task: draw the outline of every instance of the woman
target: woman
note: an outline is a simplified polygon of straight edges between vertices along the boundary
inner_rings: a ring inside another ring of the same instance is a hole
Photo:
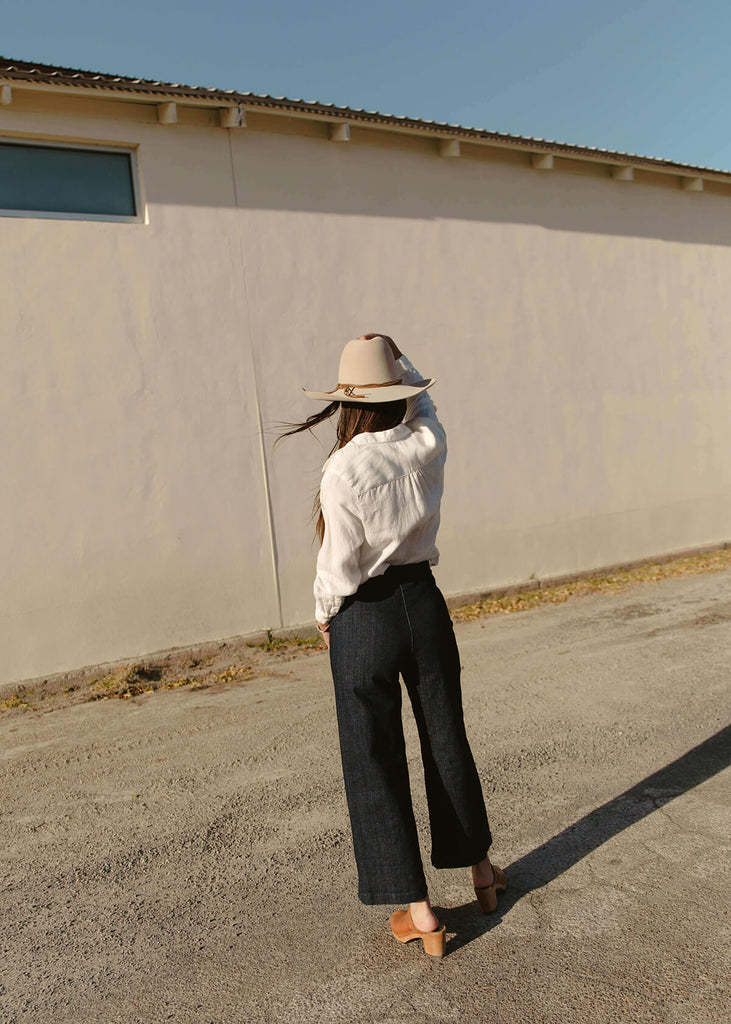
[[[402,943],[419,937],[429,955],[444,956],[445,934],[429,902],[412,806],[401,716],[400,674],[410,698],[420,738],[430,821],[434,867],[471,866],[476,895],[485,913],[495,909],[498,893],[506,888],[505,874],[487,856],[491,838],[479,780],[464,728],[461,697],[459,656],[449,613],[429,567],[439,561],[435,540],[438,527],[447,439],[427,390],[435,381],[422,379],[389,337],[370,333],[346,344],[341,357],[337,389],[305,394],[330,404],[281,436],[308,430],[339,412],[336,444],[324,466],[315,510],[320,547],[314,588],[317,624],[330,651],[345,786],[359,880],[359,899],[366,904],[410,904],[391,915],[391,930]]]

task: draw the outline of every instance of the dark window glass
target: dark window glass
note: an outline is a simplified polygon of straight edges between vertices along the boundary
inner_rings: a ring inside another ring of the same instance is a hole
[[[135,216],[136,212],[130,154],[0,142],[0,209],[36,212],[124,216]]]

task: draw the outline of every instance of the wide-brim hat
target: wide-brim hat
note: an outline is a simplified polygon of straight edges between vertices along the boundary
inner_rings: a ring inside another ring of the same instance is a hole
[[[388,342],[381,335],[371,338],[360,338],[350,341],[345,345],[340,359],[337,388],[327,392],[304,391],[310,398],[332,402],[385,403],[413,397],[435,384],[435,377],[406,384],[402,383],[403,372],[398,365]]]

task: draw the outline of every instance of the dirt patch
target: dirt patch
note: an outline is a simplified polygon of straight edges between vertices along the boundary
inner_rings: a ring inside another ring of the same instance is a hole
[[[731,622],[731,604],[725,603],[710,611],[691,618],[679,621],[668,625],[655,628],[647,632],[644,636],[651,638],[666,633],[687,629],[691,630]]]
[[[277,675],[277,665],[299,655],[324,651],[325,647],[319,636],[287,638],[270,636],[259,644],[239,638],[151,656],[122,664],[90,667],[20,683],[7,689],[0,700],[0,714],[14,714],[32,711],[50,711],[84,702],[134,698],[150,692],[182,689],[197,690],[213,688],[220,689],[267,675]]]
[[[654,616],[661,613],[665,609],[652,605],[638,603],[610,610],[595,617],[593,621],[622,622],[630,622],[635,620]]]
[[[474,621],[486,615],[513,613],[552,603],[563,603],[573,598],[600,593],[614,593],[626,590],[631,585],[662,580],[667,578],[721,571],[731,568],[731,546],[712,551],[679,558],[660,563],[649,563],[629,569],[597,574],[561,584],[541,586],[496,597],[489,597],[454,609],[451,616],[458,622]]]

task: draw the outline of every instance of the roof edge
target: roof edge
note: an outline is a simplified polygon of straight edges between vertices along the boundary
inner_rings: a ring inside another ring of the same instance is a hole
[[[149,97],[148,102],[155,102],[159,99],[194,101],[195,105],[241,105],[251,109],[258,108],[281,114],[290,114],[330,121],[335,120],[387,128],[443,138],[447,137],[530,152],[545,152],[597,162],[644,167],[681,175],[696,175],[731,181],[731,171],[679,162],[667,159],[504,133],[409,117],[297,99],[139,79],[12,60],[0,57],[0,82],[90,90],[112,96]]]

